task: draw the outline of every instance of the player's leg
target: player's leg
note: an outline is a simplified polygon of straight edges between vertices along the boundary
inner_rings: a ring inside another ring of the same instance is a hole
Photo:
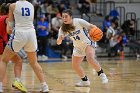
[[[13,57],[15,53],[7,46],[6,46],[1,58],[0,67],[0,92],[3,92],[2,87],[2,82],[4,78],[6,71],[7,64],[12,57]],[[8,55],[8,56],[7,57],[7,55]]]
[[[99,63],[95,58],[95,50],[92,46],[88,45],[86,48],[86,58],[89,64],[97,71],[98,75],[99,76],[100,76],[102,83],[108,83],[108,80],[100,65]]]
[[[14,61],[14,70],[15,78],[17,78],[17,81],[20,81],[21,74],[22,68],[22,60],[18,55],[14,55],[14,56],[11,60],[13,63]]]
[[[46,84],[44,74],[42,68],[37,61],[37,59],[36,52],[27,52],[27,56],[30,64],[34,71],[36,75],[40,81],[42,88],[42,90],[40,91],[45,92],[49,92],[48,85]]]
[[[72,56],[72,67],[78,75],[79,77],[83,77],[85,74],[83,68],[82,69],[81,64],[82,62],[84,57],[82,57]]]
[[[12,86],[18,89],[23,92],[27,92],[27,90],[21,82],[20,78],[21,78],[22,64],[22,60],[20,56],[16,54],[15,54],[11,60],[13,63],[14,61],[14,69],[15,79],[13,83],[12,82]]]
[[[82,67],[81,66],[82,60],[83,62],[84,57],[82,57],[72,56],[72,67],[81,79],[81,81],[77,83],[76,84],[77,87],[86,87],[90,85],[90,84],[89,80],[85,74],[85,73]]]
[[[29,62],[34,71],[36,75],[40,81],[42,89],[40,90],[43,92],[49,92],[48,85],[46,84],[44,74],[42,68],[37,61],[37,55],[35,51],[37,50],[37,41],[35,31],[31,31],[26,34],[29,38],[27,39],[28,41],[24,47],[25,52],[26,50],[28,61],[29,59]]]

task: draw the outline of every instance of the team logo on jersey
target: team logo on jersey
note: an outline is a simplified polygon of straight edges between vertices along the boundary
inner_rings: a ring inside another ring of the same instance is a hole
[[[69,36],[74,36],[80,34],[80,30],[79,30],[69,33]]]

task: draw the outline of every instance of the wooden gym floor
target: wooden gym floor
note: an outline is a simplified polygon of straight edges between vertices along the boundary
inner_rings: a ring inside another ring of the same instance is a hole
[[[102,67],[106,73],[109,79],[109,83],[107,84],[101,84],[101,82],[94,69],[93,69],[84,61],[82,64],[83,67],[89,78],[91,82],[91,86],[89,87],[75,87],[74,84],[79,81],[79,78],[71,68],[71,64],[70,60],[52,59],[51,59],[46,62],[40,62],[41,65],[45,74],[46,80],[49,86],[50,90],[50,92],[48,93],[140,93],[140,59],[132,58],[126,58],[123,60],[118,59],[120,58],[97,58],[99,61]],[[23,64],[22,77],[22,81],[23,83],[27,88],[29,92],[27,93],[39,93],[40,85],[39,87],[40,84],[33,71],[29,65],[28,62],[24,62]],[[12,83],[14,78],[13,69],[13,64],[9,64],[8,67],[7,71],[7,75],[4,81],[4,93],[20,93],[19,91],[14,89],[11,87],[11,83]]]

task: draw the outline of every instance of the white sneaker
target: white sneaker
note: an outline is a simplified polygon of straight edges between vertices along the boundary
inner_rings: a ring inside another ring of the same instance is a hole
[[[74,86],[79,87],[89,87],[90,85],[90,81],[89,80],[87,81],[83,81],[81,80],[80,82],[76,83],[76,85]]]
[[[43,85],[40,91],[40,92],[45,93],[49,93],[49,90],[48,85]]]
[[[48,60],[48,57],[44,55],[41,56],[41,57],[43,61]]]
[[[1,87],[0,89],[0,93],[4,92],[3,91]]]
[[[68,58],[68,57],[63,55],[62,54],[62,59],[63,57],[66,61]]]
[[[101,73],[100,76],[100,78],[103,84],[108,83],[108,79],[106,75],[104,74],[106,73]]]
[[[140,54],[135,55],[138,57],[136,58],[140,58]]]
[[[42,59],[42,57],[40,56],[38,56],[38,61],[41,61]]]
[[[3,91],[2,82],[0,82],[0,93],[4,92]]]

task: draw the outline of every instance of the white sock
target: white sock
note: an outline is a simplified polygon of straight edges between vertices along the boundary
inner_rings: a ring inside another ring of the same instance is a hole
[[[41,84],[42,86],[47,85],[46,82],[42,82]]]
[[[21,82],[20,78],[16,77],[15,80],[19,82]]]
[[[2,82],[0,82],[0,92],[2,89]]]

